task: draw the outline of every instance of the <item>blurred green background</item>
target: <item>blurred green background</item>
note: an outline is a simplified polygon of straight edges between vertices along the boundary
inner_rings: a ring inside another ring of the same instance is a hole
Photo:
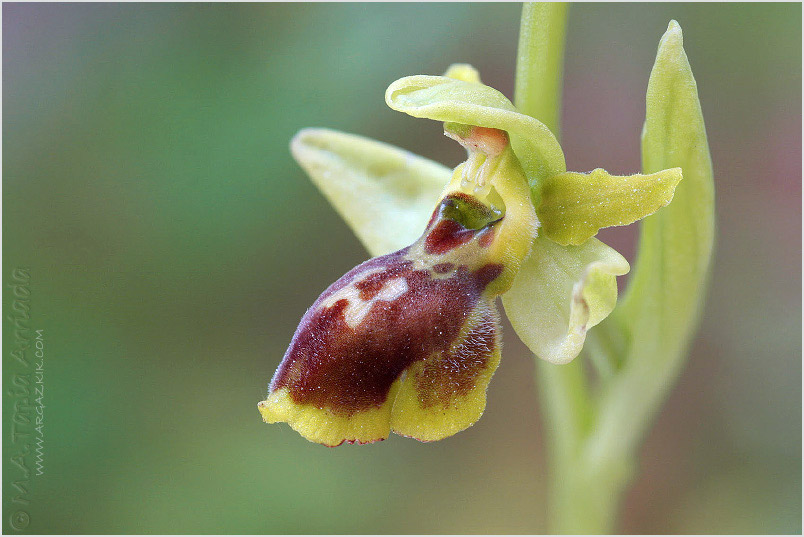
[[[490,387],[487,411],[477,425],[447,440],[427,445],[395,436],[380,444],[329,449],[307,442],[286,425],[263,425],[256,408],[302,314],[324,288],[368,255],[292,160],[287,143],[300,127],[325,126],[382,139],[453,166],[462,159],[462,149],[442,136],[439,125],[394,113],[383,104],[384,88],[399,76],[442,73],[452,61],[477,65],[485,81],[511,97],[520,4],[8,4],[3,6],[3,276],[7,282],[15,266],[31,268],[31,323],[45,332],[45,472],[27,480],[28,533],[526,533],[545,531],[545,465],[532,359],[508,325],[503,362]],[[760,4],[578,4],[569,13],[562,138],[569,169],[583,172],[599,166],[615,173],[637,172],[645,90],[659,39],[671,18],[679,20],[698,85],[715,165],[719,232],[713,280],[703,322],[688,365],[641,451],[639,476],[623,505],[621,529],[628,533],[801,533],[801,4]],[[4,293],[4,530],[20,505],[11,503],[21,471],[12,464],[11,422],[10,287]],[[633,258],[635,228],[603,232],[602,238]]]

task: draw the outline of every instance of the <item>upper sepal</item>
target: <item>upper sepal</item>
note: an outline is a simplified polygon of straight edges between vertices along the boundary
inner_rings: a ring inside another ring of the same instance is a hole
[[[497,90],[479,83],[438,76],[417,75],[400,79],[391,84],[386,92],[386,102],[392,109],[406,113],[412,116],[446,122],[451,122],[503,130],[509,133],[514,150],[522,165],[532,190],[533,198],[537,199],[541,181],[552,175],[564,172],[566,168],[563,152],[553,133],[539,121],[518,111],[509,100]]]

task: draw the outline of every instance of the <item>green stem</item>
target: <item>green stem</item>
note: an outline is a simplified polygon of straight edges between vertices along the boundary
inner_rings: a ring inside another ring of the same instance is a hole
[[[547,524],[551,533],[599,534],[613,532],[622,496],[634,475],[637,450],[655,415],[682,367],[699,319],[710,267],[714,234],[714,188],[711,162],[697,90],[683,47],[681,29],[673,20],[661,41],[648,88],[645,126],[642,141],[644,174],[672,167],[682,167],[684,176],[671,204],[642,223],[636,267],[624,299],[611,316],[589,334],[585,359],[590,358],[598,370],[597,383],[592,390],[581,358],[561,367],[537,360],[537,384],[544,409],[550,482]],[[560,70],[566,18],[566,7],[553,4],[526,4],[523,10],[517,68],[516,103],[520,110],[546,123],[554,132],[558,125],[560,94]]]
[[[548,505],[548,528],[551,533],[607,533],[613,531],[620,497],[631,477],[631,457],[611,458],[587,449],[589,436],[594,428],[595,407],[583,362],[579,359],[567,365],[554,365],[538,360],[537,381],[547,428],[546,433],[550,482]],[[560,113],[562,69],[567,12],[567,5],[557,3],[528,3],[523,6],[516,71],[515,102],[519,110],[540,120],[558,136]],[[604,365],[606,357],[601,355]]]
[[[610,451],[591,449],[590,436],[595,430],[594,400],[590,398],[590,390],[583,362],[578,359],[566,365],[554,365],[537,359],[537,381],[545,416],[550,485],[548,500],[548,529],[551,534],[596,534],[609,533],[614,530],[620,498],[631,478],[633,465],[631,456]]]
[[[523,6],[518,49],[515,82],[515,103],[518,109],[541,121],[558,137],[559,133],[561,102],[561,87],[564,46],[567,12],[567,5],[563,3],[527,3]]]

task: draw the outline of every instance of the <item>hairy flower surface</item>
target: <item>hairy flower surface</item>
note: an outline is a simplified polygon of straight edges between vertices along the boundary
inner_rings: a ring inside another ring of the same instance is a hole
[[[484,412],[488,382],[500,362],[500,326],[494,298],[504,293],[503,303],[514,329],[537,356],[553,363],[567,363],[580,353],[587,330],[605,318],[616,304],[616,276],[628,272],[628,263],[619,254],[592,237],[603,227],[630,224],[669,203],[682,174],[678,168],[651,174],[616,178],[599,169],[587,174],[566,172],[563,153],[552,133],[536,119],[520,113],[501,93],[480,83],[476,70],[467,65],[454,65],[445,77],[417,76],[400,79],[388,88],[385,101],[393,108],[411,115],[445,122],[445,133],[466,147],[469,159],[453,171],[399,149],[352,135],[321,129],[302,130],[291,145],[295,157],[376,257],[354,268],[327,289],[305,314],[259,408],[265,422],[287,422],[307,439],[331,446],[347,442],[365,443],[385,439],[391,431],[425,441],[440,440],[472,425]]]

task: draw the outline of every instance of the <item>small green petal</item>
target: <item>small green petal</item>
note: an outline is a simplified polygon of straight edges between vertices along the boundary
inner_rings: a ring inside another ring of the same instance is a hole
[[[372,256],[384,255],[409,245],[419,237],[439,199],[442,191],[453,175],[451,170],[439,164],[396,147],[359,136],[326,129],[311,128],[300,131],[291,142],[291,151],[294,157],[350,227]]]
[[[444,76],[447,77],[472,83],[480,83],[481,81],[478,70],[469,64],[457,63],[449,66]]]
[[[522,340],[537,357],[555,364],[565,364],[574,359],[581,351],[588,329],[602,321],[615,307],[617,296],[616,276],[626,274],[630,268],[627,261],[617,252],[594,238],[579,246],[562,246],[541,236],[534,240],[532,253],[523,264],[509,292],[503,295],[503,305],[514,329]]]
[[[510,134],[513,147],[524,169],[530,185],[533,199],[537,199],[540,183],[548,177],[566,171],[563,153],[553,133],[539,121],[517,111],[511,102],[498,91],[487,86],[446,77],[418,75],[400,79],[391,84],[386,92],[386,103],[393,109],[416,117],[505,130]]]
[[[568,172],[547,178],[542,187],[542,202],[537,212],[547,237],[563,245],[579,245],[595,235],[600,228],[628,225],[649,215],[671,202],[676,187],[682,178],[681,168],[673,168],[648,175],[612,176],[599,167],[588,174]]]

